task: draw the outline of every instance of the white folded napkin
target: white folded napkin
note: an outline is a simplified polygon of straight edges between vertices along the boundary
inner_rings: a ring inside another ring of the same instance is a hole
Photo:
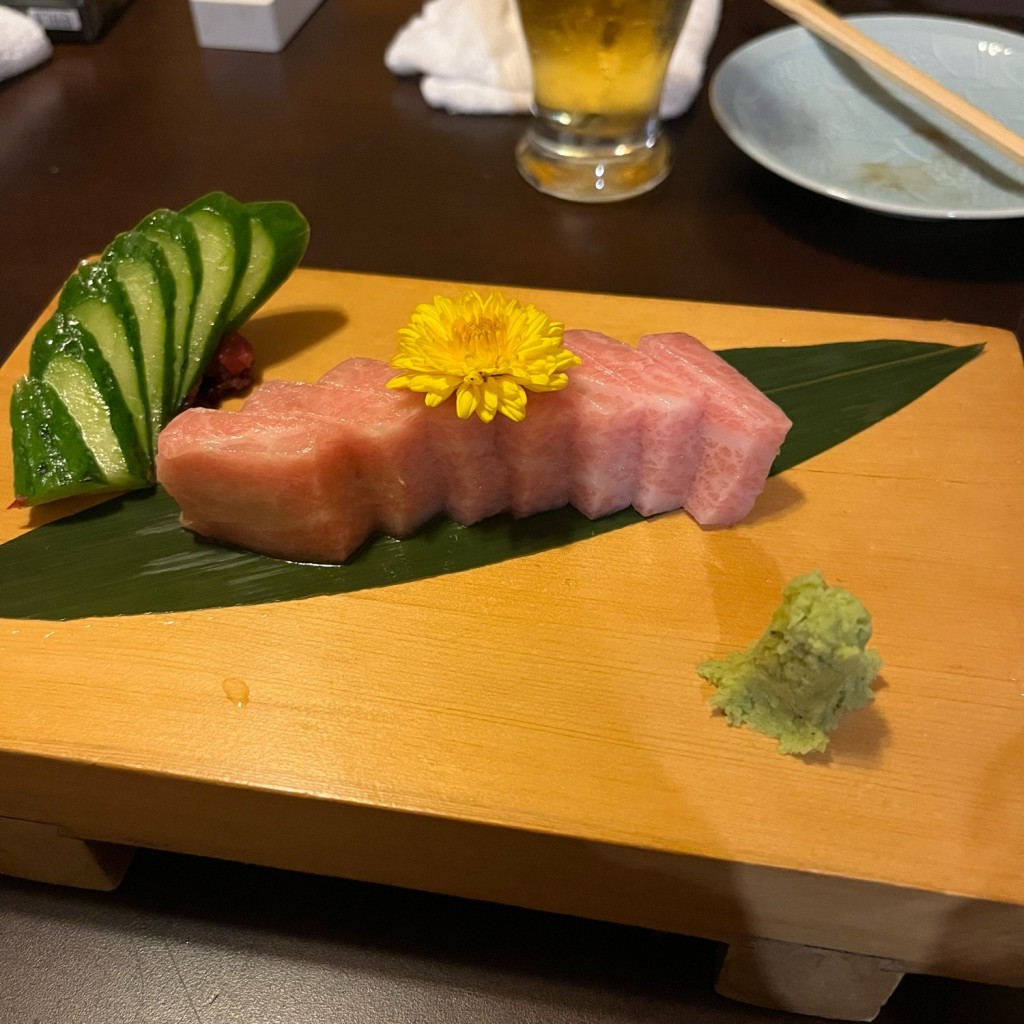
[[[455,113],[521,113],[530,109],[531,77],[528,51],[514,0],[428,0],[421,13],[399,30],[385,53],[385,65],[398,75],[422,74],[421,91],[428,104]],[[707,55],[717,33],[723,0],[693,0],[681,34],[670,62],[661,104],[662,118],[677,117],[689,108],[702,83]]]
[[[26,71],[48,59],[52,53],[52,45],[42,27],[29,16],[6,6],[0,6],[0,82]]]

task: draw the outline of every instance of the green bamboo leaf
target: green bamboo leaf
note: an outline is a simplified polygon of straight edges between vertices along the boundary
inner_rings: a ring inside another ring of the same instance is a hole
[[[901,409],[980,354],[984,345],[958,347],[934,343],[887,340],[841,342],[796,348],[737,349],[719,353],[777,403],[794,423],[772,469],[773,474],[790,468],[834,446]]]
[[[441,516],[405,541],[377,536],[345,566],[319,566],[291,563],[204,541],[180,528],[178,507],[162,488],[131,493],[64,520],[56,521],[0,547],[0,568],[5,584],[0,593],[0,616],[12,618],[67,619],[89,616],[170,612],[279,601],[379,587],[474,568],[584,539],[642,520],[631,509],[593,522],[568,507],[521,520],[499,515],[467,529]]]
[[[46,525],[0,547],[0,617],[58,620],[89,616],[172,612],[290,600],[380,587],[474,568],[583,540],[644,521],[630,509],[593,522],[568,507],[520,520],[501,515],[468,528],[439,517],[410,539],[375,538],[345,566],[315,566],[295,564],[203,541],[179,527],[177,505],[160,489],[134,493]],[[979,354],[984,346],[958,347],[937,344],[884,340],[787,348],[736,349],[720,354],[784,408],[795,424],[774,465],[773,473],[781,472],[837,444],[902,408]]]

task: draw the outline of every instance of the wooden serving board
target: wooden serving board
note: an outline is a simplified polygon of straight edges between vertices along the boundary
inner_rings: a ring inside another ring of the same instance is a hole
[[[56,622],[0,621],[0,815],[50,849],[58,837],[157,847],[430,889],[737,941],[754,936],[898,960],[912,969],[1024,984],[1024,370],[1012,335],[984,327],[513,288],[561,321],[630,339],[654,330],[687,330],[717,348],[892,338],[987,346],[984,353],[906,409],[828,452],[770,481],[751,518],[731,530],[703,530],[680,512],[560,549],[442,578],[301,602],[176,614]],[[857,594],[871,610],[885,667],[873,705],[844,719],[825,756],[781,757],[772,741],[711,714],[695,662],[746,645],[763,631],[787,579],[816,567]],[[463,289],[450,283],[306,270],[298,272],[248,327],[264,376],[311,379],[352,354],[388,357],[415,303]],[[30,334],[2,370],[3,399],[26,366]],[[0,540],[30,529],[28,513],[8,510],[0,518]],[[8,427],[0,438],[0,494],[12,494]],[[19,868],[10,839],[6,869],[53,876],[41,855]]]

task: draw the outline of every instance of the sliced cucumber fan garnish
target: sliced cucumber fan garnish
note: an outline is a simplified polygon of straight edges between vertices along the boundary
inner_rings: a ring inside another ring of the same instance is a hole
[[[295,206],[286,202],[241,203],[220,191],[202,197],[180,211],[158,210],[112,241],[95,263],[82,263],[63,286],[56,311],[33,338],[28,375],[16,382],[10,405],[15,484],[18,503],[31,505],[79,494],[137,489],[153,483],[157,436],[199,381],[221,338],[241,325],[288,277],[304,255],[309,235],[308,223]]]

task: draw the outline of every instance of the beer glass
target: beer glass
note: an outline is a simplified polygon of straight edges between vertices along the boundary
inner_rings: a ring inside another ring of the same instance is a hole
[[[670,168],[669,146],[662,134],[658,106],[667,68],[691,0],[517,0],[533,71],[533,119],[516,149],[516,162],[521,175],[538,190],[565,199],[583,202],[617,201],[647,192],[664,179]]]

